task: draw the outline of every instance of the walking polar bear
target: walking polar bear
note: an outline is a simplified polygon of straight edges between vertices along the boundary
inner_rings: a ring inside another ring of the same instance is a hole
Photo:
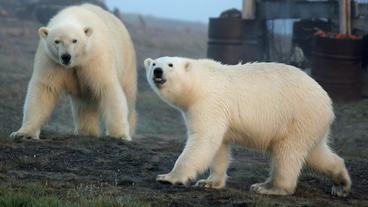
[[[71,98],[76,134],[83,135],[100,136],[99,115],[103,118],[108,135],[113,137],[131,140],[131,136],[134,132],[136,115],[135,108],[137,85],[137,77],[135,51],[128,32],[120,20],[101,8],[88,4],[83,5],[69,7],[61,11],[51,19],[48,25],[39,29],[40,41],[34,61],[34,70],[28,88],[24,109],[23,123],[20,129],[9,136],[13,138],[24,137],[38,139],[41,128],[52,112],[61,94],[65,92],[69,94]]]
[[[297,68],[283,64],[273,63],[250,63],[242,65],[227,66],[208,59],[196,60],[177,57],[163,57],[153,60],[148,58],[144,62],[148,81],[153,89],[162,99],[182,112],[187,125],[189,138],[183,151],[177,160],[171,172],[167,174],[158,175],[157,180],[174,184],[186,184],[196,178],[197,174],[210,168],[210,176],[205,180],[199,180],[196,185],[214,188],[221,188],[225,186],[230,158],[230,144],[237,143],[251,148],[270,152],[272,156],[272,161],[270,177],[263,183],[258,183],[251,186],[251,190],[261,194],[284,195],[294,194],[299,174],[304,163],[315,170],[329,176],[333,181],[332,195],[345,196],[350,192],[351,186],[350,178],[343,159],[331,151],[327,143],[330,127],[334,119],[334,115],[331,101],[328,95],[313,79]]]

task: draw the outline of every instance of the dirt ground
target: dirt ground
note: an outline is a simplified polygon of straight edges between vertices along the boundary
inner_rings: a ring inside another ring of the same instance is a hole
[[[248,191],[250,185],[266,179],[269,168],[269,158],[267,154],[263,154],[235,146],[233,150],[234,159],[228,172],[230,177],[227,188],[220,190],[212,190],[193,187],[172,186],[155,182],[156,174],[166,173],[170,170],[185,144],[185,127],[179,113],[158,99],[151,91],[145,82],[142,68],[140,67],[138,106],[139,118],[138,132],[132,143],[108,138],[77,137],[72,135],[72,122],[68,100],[64,97],[41,135],[42,141],[27,140],[16,142],[9,140],[8,135],[19,127],[21,122],[24,97],[32,69],[33,56],[37,45],[37,23],[10,19],[0,19],[0,183],[1,187],[20,190],[28,184],[36,184],[41,188],[51,188],[57,191],[57,196],[64,197],[71,192],[88,191],[96,194],[127,195],[139,200],[143,200],[154,206],[336,206],[368,206],[368,99],[353,104],[335,104],[336,121],[333,127],[332,142],[333,149],[345,159],[353,181],[352,194],[346,198],[337,198],[330,195],[331,182],[323,177],[308,170],[303,170],[295,195],[283,197],[257,195]],[[205,57],[206,27],[202,25],[160,20],[144,24],[156,26],[141,26],[135,16],[127,16],[126,22],[135,42],[140,63],[146,57],[157,57],[163,55],[173,55],[195,57]],[[158,34],[165,34],[160,40]],[[169,37],[177,37],[181,38],[170,39]]]

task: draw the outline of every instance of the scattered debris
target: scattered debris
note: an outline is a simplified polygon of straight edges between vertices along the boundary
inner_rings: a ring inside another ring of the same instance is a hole
[[[314,32],[314,36],[325,38],[341,39],[345,39],[360,40],[362,39],[362,36],[357,35],[345,34],[339,33],[325,32],[321,30],[320,30],[315,33]]]

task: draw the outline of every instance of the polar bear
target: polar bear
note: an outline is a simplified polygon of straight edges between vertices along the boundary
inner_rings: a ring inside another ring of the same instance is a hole
[[[137,86],[137,77],[135,52],[132,41],[125,27],[116,17],[99,7],[88,4],[77,6],[71,6],[61,11],[51,19],[48,25],[39,29],[40,42],[35,56],[33,73],[28,88],[24,108],[24,113],[22,126],[17,132],[13,132],[9,137],[16,138],[24,137],[38,139],[41,128],[52,112],[61,94],[67,93],[71,98],[73,116],[75,124],[75,133],[81,135],[100,136],[100,117],[104,122],[107,135],[112,137],[130,140],[135,128],[135,122],[136,116],[135,105]]]
[[[330,177],[334,183],[332,194],[339,196],[346,196],[351,188],[351,181],[343,160],[330,149],[327,143],[331,125],[334,119],[334,115],[331,101],[327,93],[311,78],[302,71],[295,67],[277,63],[251,63],[230,66],[206,59],[197,60],[177,57],[163,57],[153,60],[149,58],[144,61],[148,81],[153,89],[162,99],[182,112],[188,129],[188,138],[184,149],[170,173],[157,176],[157,180],[174,184],[186,184],[196,178],[197,174],[201,173],[210,167],[210,174],[207,179],[198,181],[195,185],[214,188],[221,188],[225,186],[230,157],[230,144],[235,143],[251,148],[271,152],[272,160],[270,177],[264,182],[251,185],[251,190],[261,194],[282,195],[294,194],[299,174],[304,163],[310,167]]]

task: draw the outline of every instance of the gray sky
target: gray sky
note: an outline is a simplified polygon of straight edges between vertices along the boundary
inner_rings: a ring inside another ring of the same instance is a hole
[[[124,13],[137,13],[147,15],[152,15],[157,17],[161,17],[173,19],[177,19],[191,21],[199,21],[207,24],[209,17],[217,17],[222,11],[227,9],[234,8],[241,9],[242,0],[106,0],[107,4],[109,8],[117,7]]]

